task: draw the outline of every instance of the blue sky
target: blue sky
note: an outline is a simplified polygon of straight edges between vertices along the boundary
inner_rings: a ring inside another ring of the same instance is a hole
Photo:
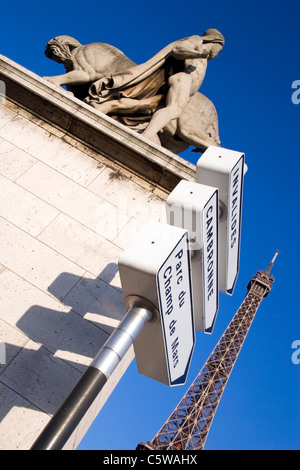
[[[96,41],[108,43],[118,47],[137,63],[143,62],[174,40],[203,32],[212,27],[219,29],[225,37],[226,43],[218,58],[210,63],[201,91],[213,101],[218,112],[222,146],[245,153],[249,170],[245,177],[240,271],[233,297],[220,294],[220,307],[213,335],[197,333],[195,350],[187,382],[184,386],[170,388],[138,375],[134,362],[119,384],[80,445],[80,449],[134,449],[139,441],[151,440],[173,410],[202,366],[244,298],[248,281],[259,269],[264,269],[277,249],[281,251],[273,270],[275,281],[271,295],[262,303],[224,393],[207,441],[206,449],[300,449],[300,365],[292,362],[292,342],[300,339],[300,316],[298,296],[299,250],[299,140],[300,104],[292,103],[292,83],[300,78],[299,0],[275,1],[212,1],[188,0],[184,3],[154,0],[144,3],[136,0],[108,2],[87,4],[74,0],[43,2],[13,0],[1,5],[0,53],[42,76],[64,73],[63,67],[44,57],[44,48],[49,39],[60,34],[71,35],[84,44]],[[198,156],[187,151],[183,157],[195,163]]]

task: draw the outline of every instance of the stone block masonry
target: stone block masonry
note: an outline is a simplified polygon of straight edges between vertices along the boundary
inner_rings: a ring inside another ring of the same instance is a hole
[[[147,220],[165,221],[164,199],[181,178],[194,179],[195,171],[193,166],[150,143],[70,96],[63,90],[52,85],[4,57],[0,55],[0,78],[6,85],[6,96],[0,105],[0,343],[5,345],[5,362],[0,364],[0,449],[29,449],[50,418],[124,315],[125,310],[117,266],[118,258]],[[95,417],[132,360],[134,353],[131,349],[111,378],[68,442],[66,448],[75,449]]]

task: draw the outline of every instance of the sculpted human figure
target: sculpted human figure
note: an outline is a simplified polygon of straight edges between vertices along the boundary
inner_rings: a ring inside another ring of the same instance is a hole
[[[144,135],[177,153],[193,144],[202,152],[210,145],[219,145],[217,113],[213,105],[203,94],[197,92],[203,81],[208,61],[217,56],[224,44],[224,38],[216,29],[209,29],[202,36],[194,36],[171,43],[143,64],[137,65],[116,48],[105,43],[94,43],[82,46],[76,39],[66,36],[59,36],[48,42],[45,52],[46,56],[64,65],[66,70],[66,74],[53,77],[44,77],[56,85],[65,86],[78,97],[100,111],[109,115],[140,133],[144,131]]]
[[[82,100],[87,96],[89,86],[102,77],[106,77],[131,67],[136,64],[118,49],[110,45],[103,43],[93,43],[85,45],[81,45],[77,40],[69,36],[63,35],[52,39],[46,44],[45,55],[49,58],[64,65],[66,72],[65,74],[51,77],[43,77],[54,84],[60,86],[66,85],[70,90],[74,91],[75,96],[79,93]]]
[[[168,83],[169,88],[166,99],[166,106],[155,112],[149,124],[144,133],[144,136],[153,139],[157,133],[167,125],[171,121],[180,117],[180,115],[192,96],[198,91],[204,79],[207,66],[207,62],[215,58],[222,49],[224,42],[224,37],[216,29],[211,29],[204,32],[203,37],[197,36],[192,36],[176,43],[169,54],[176,59],[180,60],[184,60],[184,70],[170,76]]]

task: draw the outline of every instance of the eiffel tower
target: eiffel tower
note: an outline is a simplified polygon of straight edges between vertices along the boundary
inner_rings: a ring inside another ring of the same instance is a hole
[[[137,450],[203,450],[213,419],[230,375],[251,325],[261,302],[271,291],[274,278],[270,273],[275,260],[279,252],[276,250],[275,255],[265,271],[260,270],[251,279],[247,287],[247,293],[244,300],[198,375],[176,408],[154,438],[149,442],[141,443],[137,446]]]

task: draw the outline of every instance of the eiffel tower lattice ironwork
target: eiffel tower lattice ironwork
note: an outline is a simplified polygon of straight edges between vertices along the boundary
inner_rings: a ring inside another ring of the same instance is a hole
[[[265,271],[258,271],[256,275],[252,277],[247,287],[248,291],[243,302],[191,386],[163,426],[150,442],[138,444],[137,449],[174,450],[203,450],[215,413],[228,380],[261,301],[266,297],[271,290],[274,279],[270,272],[278,253],[278,249]]]

